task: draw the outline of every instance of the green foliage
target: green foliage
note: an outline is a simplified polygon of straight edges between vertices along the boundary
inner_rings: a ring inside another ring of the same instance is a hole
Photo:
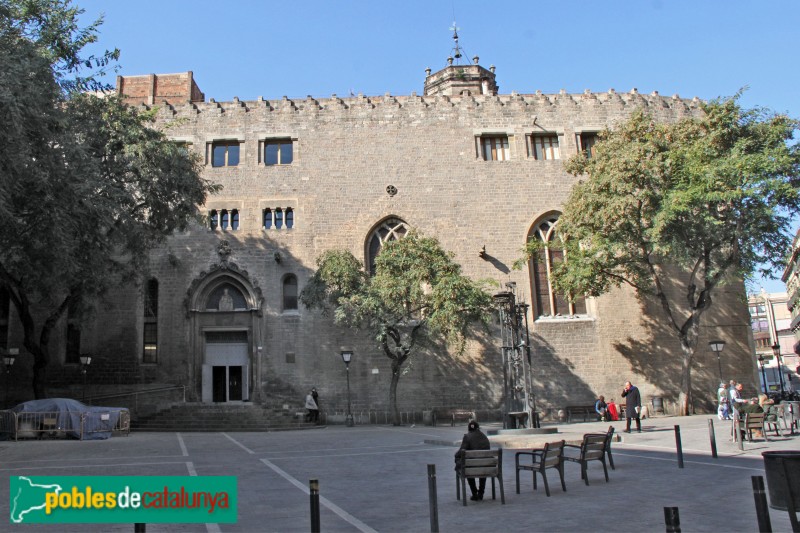
[[[704,105],[704,117],[687,119],[674,124],[658,124],[641,111],[634,114],[629,121],[604,134],[592,159],[579,156],[567,162],[567,171],[589,176],[574,188],[559,223],[559,230],[566,239],[569,259],[555,275],[557,288],[597,295],[624,281],[645,292],[657,293],[659,289],[653,278],[653,267],[665,259],[700,276],[699,286],[710,289],[729,275],[746,277],[762,264],[765,271],[781,270],[793,236],[789,234],[790,220],[800,206],[798,187],[800,158],[796,145],[789,144],[798,122],[760,110],[743,110],[733,98]]]
[[[597,296],[625,282],[642,294],[655,296],[683,347],[683,411],[688,409],[691,364],[698,337],[700,315],[711,306],[714,289],[728,279],[743,279],[760,267],[765,273],[783,269],[785,258],[791,247],[790,220],[800,212],[800,152],[792,140],[798,121],[760,109],[741,109],[737,96],[703,105],[703,115],[668,124],[658,123],[643,111],[635,112],[628,121],[602,134],[590,159],[581,154],[566,163],[567,172],[586,177],[572,189],[558,224],[559,236],[564,240],[566,260],[553,271],[555,291],[565,294],[585,294]],[[678,283],[684,294],[664,290],[668,282],[663,263],[680,267],[685,274]],[[524,252],[528,258],[537,251],[538,243],[531,243]]]
[[[402,368],[418,344],[438,336],[463,351],[469,329],[476,322],[488,323],[493,301],[481,284],[462,275],[460,266],[453,261],[452,255],[443,250],[436,239],[423,236],[413,229],[402,239],[385,243],[375,262],[375,275],[371,277],[366,273],[363,264],[348,251],[327,251],[318,260],[318,269],[300,295],[300,300],[308,307],[332,311],[336,323],[370,332],[381,346],[386,356],[392,360],[393,377],[390,390],[390,402],[397,422],[396,387]]]
[[[35,356],[36,397],[43,395],[42,370],[47,366],[49,333],[68,307],[75,308],[123,280],[136,278],[151,249],[174,231],[185,227],[208,195],[218,188],[199,178],[200,164],[153,127],[152,117],[127,107],[115,95],[101,98],[75,90],[99,86],[93,81],[97,71],[81,77],[78,73],[95,65],[94,59],[81,57],[81,48],[95,40],[98,22],[86,28],[78,27],[78,10],[58,0],[0,0],[0,95],[0,228],[0,282],[7,288],[23,324],[26,349]]]
[[[325,252],[317,261],[318,269],[299,297],[305,306],[332,310],[336,321],[342,324],[371,331],[382,344],[387,338],[402,339],[394,348],[402,348],[399,352],[392,350],[394,356],[409,348],[424,335],[442,335],[446,340],[463,348],[465,337],[472,322],[488,320],[491,298],[481,285],[462,275],[460,266],[453,262],[452,255],[443,250],[436,239],[423,236],[412,230],[405,238],[385,243],[375,262],[375,275],[370,277],[365,271],[362,263],[349,252],[338,250]],[[403,335],[404,330],[413,331],[413,335]]]

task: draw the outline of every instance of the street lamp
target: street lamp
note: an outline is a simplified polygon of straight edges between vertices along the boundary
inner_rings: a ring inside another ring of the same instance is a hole
[[[353,353],[351,350],[341,350],[341,355],[342,359],[346,366],[347,384],[347,404],[346,427],[353,427],[354,425],[353,417],[351,409],[351,399],[350,386],[349,367]]]
[[[725,342],[720,340],[714,340],[709,342],[709,345],[712,351],[717,355],[718,361],[719,374],[720,382],[722,382],[723,378],[722,376],[721,361],[720,355],[725,346]]]
[[[776,342],[775,344],[771,346],[774,355],[776,359],[778,372],[779,381],[781,393],[782,398],[785,392],[783,376],[782,368],[781,353],[780,344]]]
[[[16,354],[16,350],[10,349],[3,358],[4,363],[6,371],[6,386],[4,406],[8,408],[8,401],[10,386],[10,374],[11,368],[15,360]]]
[[[80,355],[81,371],[83,378],[83,400],[85,403],[86,397],[86,380],[88,368],[92,360],[92,356],[87,354]]]
[[[765,371],[764,364],[764,358],[763,354],[759,354],[758,359],[759,362],[761,367],[762,379],[764,389],[764,393],[767,394],[767,384]]]

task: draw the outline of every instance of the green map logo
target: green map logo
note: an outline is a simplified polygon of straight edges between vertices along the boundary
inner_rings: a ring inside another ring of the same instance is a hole
[[[15,524],[26,523],[235,523],[237,519],[237,479],[231,476],[14,476],[10,478],[10,522]]]

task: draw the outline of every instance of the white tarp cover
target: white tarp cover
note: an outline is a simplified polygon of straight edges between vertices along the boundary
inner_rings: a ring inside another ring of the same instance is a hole
[[[126,412],[126,408],[91,406],[86,405],[79,401],[66,398],[47,398],[49,399],[32,400],[19,404],[10,410],[16,413],[52,413],[56,414],[58,432],[65,432],[68,437],[85,440],[101,440],[110,438],[113,429],[117,424],[121,412]],[[85,414],[83,426],[83,434],[81,435],[81,414]]]

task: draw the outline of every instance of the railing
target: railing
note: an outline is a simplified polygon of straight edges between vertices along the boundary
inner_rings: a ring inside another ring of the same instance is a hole
[[[81,440],[89,439],[100,433],[121,434],[128,436],[130,432],[130,414],[126,408],[118,411],[79,412],[75,411],[27,412],[0,411],[0,439],[7,440],[54,438],[75,438]]]
[[[102,395],[97,395],[86,399],[83,403],[90,405],[94,405],[96,401],[101,400],[101,403],[110,403],[106,400],[114,400],[115,407],[124,407],[128,409],[133,417],[137,417],[139,413],[140,403],[140,396],[146,396],[147,400],[151,400],[155,396],[164,393],[168,394],[180,390],[179,401],[186,402],[186,386],[182,385],[175,386],[168,386],[121,393]]]

